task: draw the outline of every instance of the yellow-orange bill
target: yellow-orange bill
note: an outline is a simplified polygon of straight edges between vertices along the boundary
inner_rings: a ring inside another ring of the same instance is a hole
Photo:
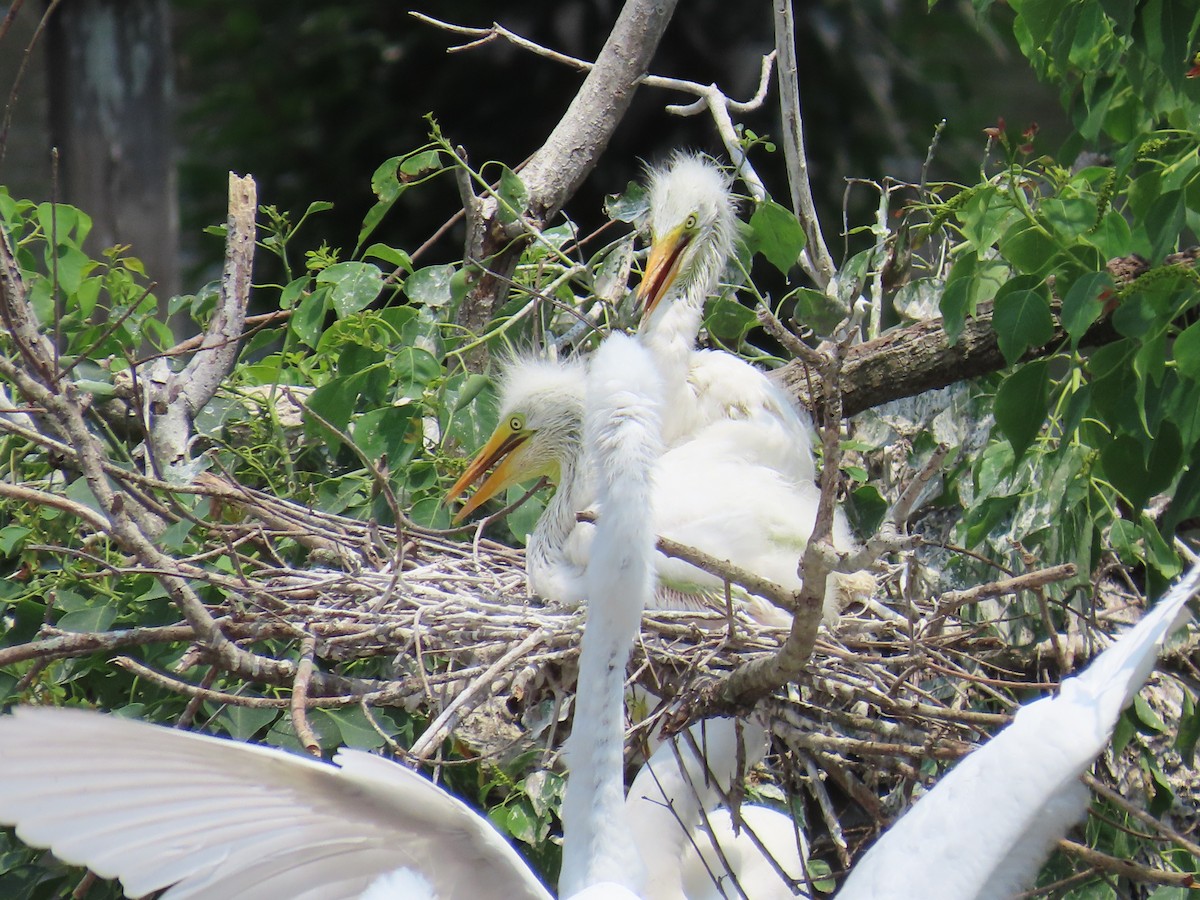
[[[642,321],[647,320],[678,277],[683,251],[691,240],[681,227],[673,230],[652,244],[645,271],[637,293],[637,300],[642,306]]]
[[[511,453],[527,439],[527,435],[516,435],[503,423],[471,462],[466,470],[447,493],[443,503],[448,504],[463,493],[470,485],[482,477],[487,470],[497,463],[496,468],[454,516],[453,521],[457,523],[514,481]]]

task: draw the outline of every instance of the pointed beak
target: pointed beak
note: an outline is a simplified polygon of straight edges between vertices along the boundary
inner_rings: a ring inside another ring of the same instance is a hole
[[[516,434],[503,422],[472,461],[465,472],[448,491],[442,503],[448,505],[495,464],[495,469],[453,517],[456,524],[480,506],[511,484],[519,480],[521,476],[513,462],[512,453],[529,439],[529,434]]]
[[[642,309],[641,319],[645,323],[678,277],[683,252],[691,241],[691,235],[687,233],[681,225],[657,240],[652,244],[644,275],[637,292],[636,298]]]

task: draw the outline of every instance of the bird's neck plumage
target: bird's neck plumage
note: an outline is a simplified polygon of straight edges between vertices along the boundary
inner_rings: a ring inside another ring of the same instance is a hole
[[[592,497],[582,458],[583,450],[581,429],[568,432],[564,437],[558,461],[560,470],[559,483],[528,540],[526,564],[529,581],[536,592],[560,602],[569,601],[564,588],[550,587],[550,581],[561,577],[559,570],[564,564],[564,548],[573,530],[578,526],[577,513],[591,504]]]
[[[653,357],[663,385],[663,408],[662,435],[665,446],[672,446],[694,429],[688,416],[695,406],[688,380],[689,363],[701,327],[705,300],[717,289],[725,259],[710,252],[697,262],[694,269],[683,277],[670,294],[662,299],[644,328],[639,333]]]
[[[642,860],[625,824],[623,766],[625,668],[653,582],[654,533],[651,521],[652,468],[661,451],[658,379],[646,352],[632,340],[618,335],[609,338],[596,353],[589,382],[585,432],[590,466],[596,475],[599,512],[585,577],[588,601],[586,626],[582,640],[573,729],[567,748],[569,772],[563,807],[564,841],[560,896],[567,897],[606,881],[639,891],[643,878]]]

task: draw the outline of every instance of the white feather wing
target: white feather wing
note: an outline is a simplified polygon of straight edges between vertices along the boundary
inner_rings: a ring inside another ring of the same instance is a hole
[[[1078,779],[1109,742],[1117,717],[1153,669],[1159,650],[1180,617],[1185,603],[1200,586],[1199,563],[1132,629],[1092,662],[1083,673],[1062,682],[1060,695],[1023,706],[1010,726],[962,761],[885,834],[854,868],[838,895],[839,900],[882,900],[918,897],[952,900],[1010,897],[1032,883],[1055,841],[1085,813],[1089,795]]]
[[[331,765],[279,750],[199,735],[81,710],[22,708],[0,719],[0,822],[16,825],[19,838],[34,846],[49,847],[64,861],[89,867],[105,878],[120,878],[130,898],[170,887],[163,900],[274,900],[357,898],[379,877],[405,867],[423,875],[440,899],[485,897],[547,900],[550,896],[515,852],[478,814],[416,773],[365,752],[343,749]]]

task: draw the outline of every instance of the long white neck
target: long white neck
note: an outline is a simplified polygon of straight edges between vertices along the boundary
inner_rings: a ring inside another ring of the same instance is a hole
[[[662,428],[664,445],[671,447],[693,430],[694,424],[688,415],[696,406],[688,382],[689,366],[703,319],[704,304],[708,296],[716,292],[725,262],[724,256],[707,251],[661,301],[639,334],[653,358],[663,385],[663,401]]]
[[[592,364],[585,421],[585,442],[597,483],[599,515],[585,576],[588,599],[587,619],[581,650],[573,729],[566,751],[570,769],[563,808],[564,838],[560,896],[569,897],[593,885],[610,882],[639,892],[643,879],[642,860],[624,822],[623,746],[624,730],[624,685],[626,664],[653,581],[654,536],[650,512],[653,464],[661,452],[657,380],[653,365],[640,345],[621,335],[613,335],[598,350]]]

